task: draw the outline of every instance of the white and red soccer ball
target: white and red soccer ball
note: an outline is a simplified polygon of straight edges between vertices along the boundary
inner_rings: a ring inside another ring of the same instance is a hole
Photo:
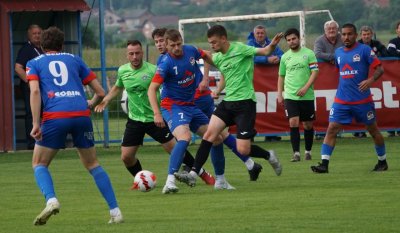
[[[143,170],[139,172],[135,175],[133,188],[136,189],[137,189],[143,192],[146,192],[150,191],[155,188],[156,184],[156,177],[154,173],[150,171],[146,170]]]

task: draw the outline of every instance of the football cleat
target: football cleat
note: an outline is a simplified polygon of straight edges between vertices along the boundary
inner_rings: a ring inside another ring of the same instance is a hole
[[[305,152],[305,160],[312,160],[311,152]]]
[[[49,218],[53,215],[55,215],[59,213],[60,209],[60,205],[58,201],[56,201],[54,202],[48,203],[43,211],[36,217],[34,221],[34,225],[42,225],[46,224]]]
[[[224,190],[222,189],[231,190],[235,190],[236,188],[231,185],[224,179],[222,180],[216,180],[214,187],[215,190]]]
[[[262,170],[263,169],[261,165],[257,163],[254,163],[254,165],[252,169],[250,170],[248,170],[250,177],[250,181],[256,181],[258,179],[259,175]]]
[[[138,184],[134,182],[133,181],[132,188],[131,186],[130,190],[138,190],[139,188]]]
[[[328,173],[329,171],[328,172],[328,167],[320,163],[317,163],[319,164],[315,166],[311,166],[311,170],[315,173]]]
[[[188,186],[193,187],[196,185],[196,178],[193,174],[192,176],[192,172],[190,173],[174,173],[175,178],[181,182],[186,183]]]
[[[282,166],[279,161],[278,157],[276,155],[275,151],[271,150],[269,150],[270,156],[268,160],[270,164],[274,170],[277,176],[280,176],[282,172]]]
[[[163,188],[162,193],[165,194],[176,193],[180,190],[179,189],[174,183],[167,182],[165,186]]]
[[[204,170],[202,174],[201,173],[200,178],[208,185],[214,185],[215,183],[215,179],[210,173],[205,170]]]
[[[294,153],[292,157],[291,162],[299,162],[301,160],[300,155],[299,153]]]
[[[378,163],[377,163],[372,171],[381,172],[379,171],[384,171],[388,170],[388,165],[386,161],[386,160],[382,161],[378,161]]]
[[[111,216],[110,221],[109,219],[108,224],[117,224],[122,223],[124,222],[123,217],[121,212],[120,211],[117,215],[113,216]]]

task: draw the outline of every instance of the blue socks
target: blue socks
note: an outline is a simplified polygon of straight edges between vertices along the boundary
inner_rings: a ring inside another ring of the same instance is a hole
[[[40,190],[44,196],[46,200],[46,202],[51,198],[55,197],[55,193],[52,178],[49,171],[47,167],[42,165],[39,165],[34,168],[34,176],[38,186]]]
[[[321,151],[321,155],[326,155],[331,156],[334,149],[335,148],[326,144],[322,144]]]
[[[375,145],[375,149],[378,156],[380,157],[385,155],[386,154],[385,145],[385,144],[381,145]]]
[[[214,169],[215,174],[218,175],[222,175],[224,174],[225,162],[225,158],[223,149],[223,145],[221,142],[221,144],[214,146],[211,149],[211,159]]]
[[[249,158],[249,156],[244,156],[240,154],[237,150],[236,143],[236,139],[233,135],[229,134],[228,136],[223,142],[227,147],[231,149],[232,152],[244,162],[246,162]]]
[[[183,160],[183,158],[186,152],[187,146],[188,148],[189,143],[188,141],[180,140],[178,140],[171,153],[170,157],[168,174],[171,175],[172,175],[176,172],[178,172]]]
[[[109,178],[107,174],[103,169],[101,166],[98,166],[89,171],[90,173],[93,177],[98,188],[102,195],[105,199],[109,207],[109,209],[113,209],[117,207],[118,207],[117,201],[114,192]]]

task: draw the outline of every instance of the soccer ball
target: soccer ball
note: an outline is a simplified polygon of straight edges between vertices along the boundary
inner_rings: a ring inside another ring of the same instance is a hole
[[[135,177],[134,180],[134,189],[137,189],[143,192],[147,192],[150,191],[155,188],[156,184],[156,177],[154,173],[150,171],[146,170],[141,170],[143,171],[138,172]]]

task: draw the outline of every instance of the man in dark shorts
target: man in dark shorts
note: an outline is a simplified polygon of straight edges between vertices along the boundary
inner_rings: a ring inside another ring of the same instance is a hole
[[[314,134],[313,123],[315,119],[314,100],[315,98],[314,93],[313,84],[318,74],[318,65],[316,57],[313,51],[300,45],[300,32],[296,29],[292,28],[285,32],[285,38],[290,49],[282,56],[279,67],[278,90],[278,103],[282,104],[284,99],[285,113],[289,120],[290,132],[290,137],[293,153],[292,162],[296,162],[300,161],[300,135],[299,126],[300,120],[303,124],[305,143],[305,160],[311,160],[311,152]]]

